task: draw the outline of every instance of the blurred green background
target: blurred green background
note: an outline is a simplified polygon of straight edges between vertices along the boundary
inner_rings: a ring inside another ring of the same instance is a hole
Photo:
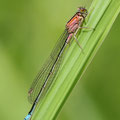
[[[63,0],[59,1],[55,0],[48,1],[50,0],[30,0],[32,1],[16,0],[1,0],[0,3],[0,120],[22,120],[27,114],[31,106],[27,100],[27,92],[35,76],[44,62],[47,57],[50,53],[57,40],[64,29],[66,23],[72,16],[76,11],[78,6],[85,6],[88,8],[92,0]],[[59,120],[120,120],[120,56],[120,14],[116,20],[106,39],[91,63],[80,81],[79,81],[69,97],[66,102],[57,118]]]

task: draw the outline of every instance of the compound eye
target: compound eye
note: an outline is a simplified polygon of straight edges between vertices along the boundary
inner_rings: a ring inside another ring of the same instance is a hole
[[[80,13],[84,13],[87,14],[87,10],[85,8],[81,7],[79,7],[78,10]]]
[[[85,8],[82,8],[82,11],[85,11]]]
[[[85,9],[81,9],[81,11],[82,13],[86,13],[86,10]]]

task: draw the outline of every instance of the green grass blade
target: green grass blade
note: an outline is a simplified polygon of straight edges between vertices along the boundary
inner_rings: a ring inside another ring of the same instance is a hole
[[[92,59],[95,54],[100,46],[107,35],[111,27],[120,11],[120,1],[118,0],[93,0],[93,2],[90,8],[91,10],[92,8],[92,13],[91,13],[86,26],[88,27],[95,28],[95,30],[88,31],[82,30],[82,31],[79,36],[78,39],[80,43],[83,48],[84,52],[84,55],[80,50],[80,49],[75,42],[72,43],[67,53],[58,73],[52,86],[49,90],[47,95],[46,95],[38,106],[33,117],[33,120],[50,120],[55,119],[60,110],[68,96],[72,89],[80,78]]]

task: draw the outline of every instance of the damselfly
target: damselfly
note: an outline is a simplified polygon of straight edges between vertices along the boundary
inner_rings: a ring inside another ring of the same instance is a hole
[[[83,8],[84,7],[79,7],[78,10],[72,18],[67,22],[66,27],[58,42],[50,55],[49,59],[47,61],[43,66],[35,79],[32,84],[28,93],[29,94],[28,97],[29,101],[33,104],[31,109],[28,114],[24,119],[25,120],[30,120],[32,116],[32,115],[35,110],[37,104],[44,95],[45,95],[49,88],[58,70],[60,64],[63,57],[63,53],[66,47],[70,42],[72,38],[73,37],[81,49],[83,49],[82,48],[79,43],[76,37],[76,35],[80,28],[81,29],[86,27],[82,27],[82,25],[87,15],[88,14],[87,9]]]

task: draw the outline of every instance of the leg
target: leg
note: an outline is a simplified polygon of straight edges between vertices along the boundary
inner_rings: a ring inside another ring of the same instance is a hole
[[[79,29],[89,29],[90,30],[95,28],[84,27],[80,27],[80,25],[74,34],[76,37],[77,32],[78,34]]]
[[[95,30],[95,28],[85,27],[81,27],[79,26],[75,33],[75,36],[79,30],[80,29],[84,29],[91,30]]]
[[[79,26],[75,33],[74,32],[73,36],[76,42],[80,48],[82,52],[83,53],[84,53],[82,48],[80,44],[79,43],[79,42],[76,37],[77,32],[78,34],[79,29],[83,29]]]
[[[75,34],[73,35],[76,42],[80,48],[83,54],[84,54],[83,49],[79,43],[79,42],[76,37]]]
[[[90,29],[90,30],[95,28],[85,27],[79,27],[79,29]]]

